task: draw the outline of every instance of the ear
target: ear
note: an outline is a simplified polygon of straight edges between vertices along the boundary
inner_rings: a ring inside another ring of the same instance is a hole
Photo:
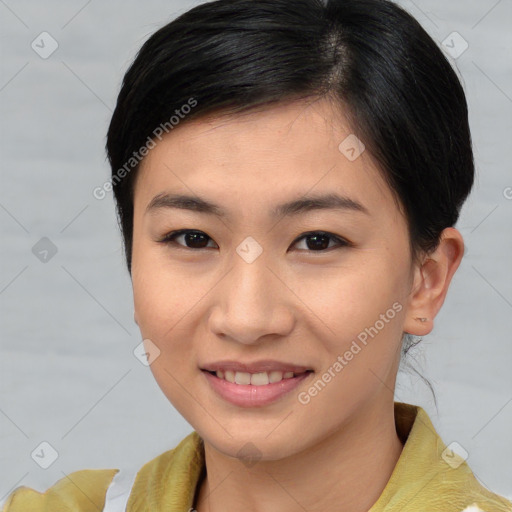
[[[434,319],[444,302],[451,280],[461,261],[464,253],[464,242],[461,234],[457,229],[450,227],[443,230],[438,248],[427,256],[420,265],[415,265],[413,283],[410,291],[406,316],[403,328],[404,332],[419,336],[425,335],[431,332],[434,326]]]

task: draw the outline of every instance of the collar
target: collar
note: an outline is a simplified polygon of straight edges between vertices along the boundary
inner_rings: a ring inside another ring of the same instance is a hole
[[[422,407],[401,402],[394,402],[395,422],[397,433],[404,447],[390,478],[379,498],[368,512],[416,512],[428,506],[429,512],[462,512],[466,509],[477,511],[479,506],[487,512],[512,512],[512,503],[484,488],[476,479],[464,459],[451,449],[454,445],[446,446],[436,431],[428,415]],[[172,450],[165,452],[143,466],[136,478],[128,503],[127,512],[166,511],[188,511],[192,509],[199,484],[205,474],[204,444],[198,433],[193,431]]]

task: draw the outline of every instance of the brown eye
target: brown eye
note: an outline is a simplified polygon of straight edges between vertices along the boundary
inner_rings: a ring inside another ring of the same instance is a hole
[[[203,232],[194,230],[178,230],[180,231],[175,231],[168,234],[162,239],[160,241],[161,243],[170,244],[176,244],[181,246],[185,248],[196,250],[207,248],[208,239],[214,241],[207,235]],[[183,237],[183,243],[177,242],[175,241]]]
[[[159,241],[161,243],[180,246],[186,249],[197,250],[213,247],[208,245],[208,240],[215,244],[213,248],[218,247],[206,233],[196,230],[181,230],[171,232]],[[304,239],[306,247],[301,249],[310,252],[324,252],[330,249],[338,248],[352,245],[349,242],[331,233],[319,231],[302,234],[299,238],[295,240],[293,246]],[[330,244],[334,241],[334,246]]]
[[[321,231],[312,232],[301,235],[301,237],[295,241],[294,245],[300,241],[305,239],[306,250],[313,252],[322,252],[328,249],[339,247],[347,246],[351,245],[348,242],[333,234]],[[335,241],[335,247],[329,246],[329,245],[331,241]]]

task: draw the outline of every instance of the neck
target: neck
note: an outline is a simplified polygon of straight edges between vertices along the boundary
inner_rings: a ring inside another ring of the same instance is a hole
[[[295,512],[301,509],[313,512],[332,512],[340,510],[347,512],[367,512],[380,496],[388,481],[404,446],[396,434],[393,401],[381,401],[358,413],[339,429],[305,450],[284,459],[259,461],[251,467],[244,466],[238,459],[226,456],[216,450],[205,441],[206,476],[200,485],[195,506],[197,512],[220,512],[226,510],[250,512]]]

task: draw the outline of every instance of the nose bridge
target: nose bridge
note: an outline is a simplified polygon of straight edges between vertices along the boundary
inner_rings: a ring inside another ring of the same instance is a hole
[[[266,255],[261,255],[253,261],[246,260],[237,254],[232,259],[232,272],[230,272],[229,282],[224,296],[226,300],[227,312],[234,317],[233,320],[239,319],[245,322],[252,320],[258,322],[263,318],[268,318],[272,306],[269,293],[276,285],[271,281],[275,281],[275,277],[267,267],[267,260]],[[277,297],[274,292],[274,299]]]
[[[215,303],[215,312],[211,318],[211,328],[218,334],[223,334],[245,344],[253,343],[266,334],[286,334],[291,324],[291,313],[282,302],[283,296],[282,284],[268,267],[269,263],[265,254],[261,254],[252,260],[236,253],[231,260],[231,270],[224,279]]]

